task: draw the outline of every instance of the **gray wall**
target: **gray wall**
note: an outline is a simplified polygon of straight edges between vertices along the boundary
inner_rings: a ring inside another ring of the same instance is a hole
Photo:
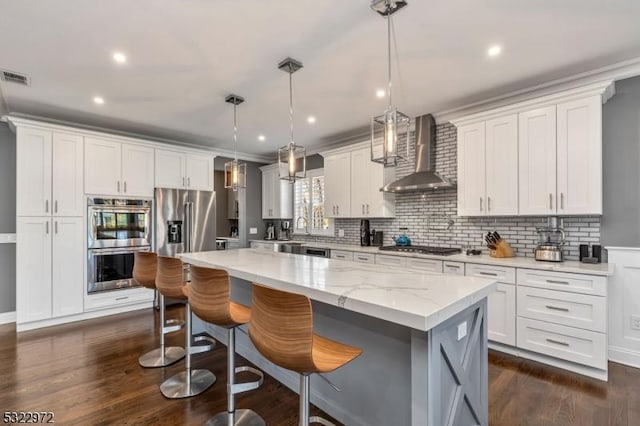
[[[605,246],[640,246],[640,76],[616,82],[616,95],[603,106],[603,168],[604,172],[603,191],[603,215],[601,223],[601,233],[602,241]]]
[[[239,212],[240,216],[239,225],[239,237],[243,246],[248,246],[248,241],[252,239],[263,239],[265,232],[265,224],[262,219],[262,174],[259,167],[265,164],[259,163],[247,162],[247,188],[239,193]],[[251,227],[257,228],[257,234],[248,234]]]
[[[216,237],[224,237],[229,236],[230,230],[229,220],[227,219],[228,213],[228,190],[224,188],[224,172],[215,170],[214,175],[214,190],[216,193]]]
[[[6,123],[0,122],[0,233],[14,233],[16,228],[15,220],[16,216],[16,141],[15,134],[11,131]],[[0,313],[15,311],[15,244],[0,244]]]

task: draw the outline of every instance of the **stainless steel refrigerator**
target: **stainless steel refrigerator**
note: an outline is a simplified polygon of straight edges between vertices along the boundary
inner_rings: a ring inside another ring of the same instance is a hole
[[[174,256],[179,253],[216,250],[215,192],[211,191],[177,190],[179,189],[155,188],[155,244],[157,255],[168,256]]]

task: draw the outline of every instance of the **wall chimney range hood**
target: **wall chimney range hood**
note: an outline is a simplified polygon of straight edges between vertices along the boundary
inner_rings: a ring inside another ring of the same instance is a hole
[[[435,150],[436,128],[435,119],[430,113],[416,118],[415,123],[415,172],[382,187],[379,191],[398,193],[415,192],[456,187],[449,179],[439,175],[435,170]]]

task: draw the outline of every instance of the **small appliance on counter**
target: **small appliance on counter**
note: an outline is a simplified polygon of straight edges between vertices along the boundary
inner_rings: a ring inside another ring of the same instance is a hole
[[[369,220],[365,219],[362,219],[360,223],[360,246],[370,246],[371,244],[371,236],[370,225]]]
[[[589,244],[580,244],[579,247],[579,258],[580,262],[585,263],[594,264],[602,262],[602,249],[601,245],[595,245],[591,246],[592,254],[590,257],[589,252]]]
[[[547,227],[541,227],[536,229],[539,236],[539,243],[535,250],[535,259],[539,261],[559,262],[563,262],[563,253],[562,249],[565,242],[565,232],[559,225],[559,221],[557,217],[549,217]]]
[[[290,240],[290,222],[285,220],[281,222],[279,231],[278,232],[278,237],[277,239],[282,241],[286,241]]]
[[[372,244],[370,245],[377,247],[382,247],[383,245],[383,231],[379,231],[373,230],[371,231],[372,239]]]
[[[275,240],[275,227],[273,223],[269,223],[268,225],[267,223],[266,231],[265,240]]]
[[[393,236],[392,239],[394,242],[396,246],[410,246],[411,244],[411,239],[404,233],[403,233],[398,236]],[[406,231],[409,229],[407,228],[400,228],[400,231]]]

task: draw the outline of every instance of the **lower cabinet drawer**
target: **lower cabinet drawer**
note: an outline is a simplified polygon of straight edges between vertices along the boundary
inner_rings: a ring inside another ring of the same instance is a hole
[[[406,258],[399,256],[381,255],[377,254],[379,255],[375,255],[375,263],[377,264],[391,266],[406,266]]]
[[[353,253],[353,260],[356,262],[374,264],[375,262],[375,255],[371,253],[361,253],[355,252],[357,253]]]
[[[480,264],[466,263],[465,268],[465,275],[477,277],[494,279],[502,283],[512,284],[516,284],[516,268]]]
[[[443,271],[443,261],[430,259],[414,258],[407,258],[407,267],[412,268],[433,272],[442,273]]]
[[[600,369],[607,369],[607,346],[605,334],[525,318],[517,317],[517,347],[550,356]]]
[[[453,275],[459,275],[464,276],[465,274],[465,264],[462,262],[443,261],[443,273]]]
[[[331,250],[331,254],[330,254],[332,259],[336,259],[353,261],[354,259],[354,253],[352,252],[340,250]]]
[[[85,296],[85,310],[93,310],[110,308],[124,305],[147,302],[154,300],[154,290],[143,288],[135,288],[137,289],[125,290],[120,290],[94,294]]]
[[[596,276],[580,274],[557,272],[524,269],[518,268],[517,281],[518,285],[523,285],[531,287],[536,287],[562,291],[603,296],[607,296],[607,278],[602,276]]]
[[[521,286],[517,286],[517,311],[519,316],[595,331],[605,333],[607,327],[606,320],[607,316],[606,297],[579,294]]]

